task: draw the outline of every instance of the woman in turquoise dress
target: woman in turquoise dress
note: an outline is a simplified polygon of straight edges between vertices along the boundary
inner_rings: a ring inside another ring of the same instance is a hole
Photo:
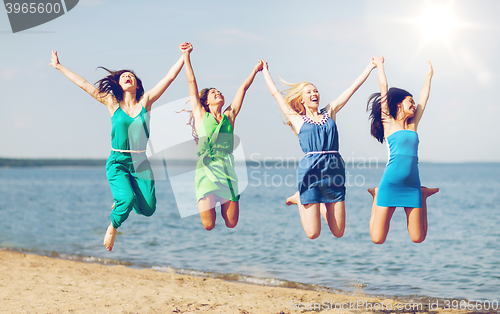
[[[222,112],[225,100],[221,92],[214,88],[205,88],[199,92],[190,59],[190,55],[193,48],[190,43],[183,43],[180,48],[183,54],[186,74],[189,86],[190,100],[192,108],[192,119],[195,139],[198,145],[197,150],[197,162],[195,176],[195,193],[202,223],[206,230],[212,230],[215,226],[216,217],[215,206],[219,202],[221,206],[221,213],[227,227],[234,228],[237,224],[239,216],[239,200],[238,183],[234,165],[234,157],[232,153],[234,148],[234,130],[235,120],[240,111],[246,92],[251,85],[257,73],[262,70],[262,62],[259,61],[250,74],[239,88],[231,104]]]
[[[319,93],[314,85],[308,82],[303,82],[296,84],[287,84],[290,86],[285,96],[278,90],[272,79],[266,63],[263,60],[264,66],[263,74],[269,89],[279,105],[294,133],[298,135],[300,146],[306,155],[301,159],[297,173],[298,187],[298,192],[287,200],[287,204],[298,204],[303,229],[310,239],[316,239],[321,233],[321,215],[325,219],[334,237],[342,237],[345,229],[345,173],[344,162],[339,152],[339,144],[336,117],[338,113],[369,76],[375,65],[371,62],[348,89],[343,92],[338,98],[330,103],[324,108],[319,111]]]
[[[98,88],[91,84],[82,77],[63,66],[59,61],[57,51],[52,51],[51,66],[58,70],[70,80],[108,108],[111,117],[112,129],[111,134],[112,150],[106,164],[106,172],[114,200],[111,215],[111,223],[108,227],[104,239],[104,244],[108,251],[112,250],[117,232],[117,228],[126,220],[132,210],[139,214],[150,217],[156,210],[155,184],[153,174],[145,153],[149,132],[149,123],[150,113],[153,103],[158,100],[179,73],[184,62],[182,57],[175,63],[164,78],[152,89],[145,92],[140,79],[130,70],[111,71],[104,68],[110,74],[97,82]]]
[[[380,93],[376,93],[371,96],[368,103],[371,121],[371,134],[381,143],[387,141],[390,157],[378,188],[368,190],[373,196],[372,212],[369,227],[373,243],[381,244],[385,242],[389,229],[391,219],[396,207],[404,207],[407,218],[407,225],[410,236],[413,242],[418,243],[424,241],[427,233],[427,211],[426,198],[439,190],[421,187],[418,169],[418,146],[419,142],[417,128],[426,106],[429,96],[433,69],[430,62],[427,76],[420,94],[419,103],[415,104],[412,95],[406,91],[398,88],[387,89],[387,80],[385,74],[383,57],[375,57],[374,62],[377,67],[380,89]]]

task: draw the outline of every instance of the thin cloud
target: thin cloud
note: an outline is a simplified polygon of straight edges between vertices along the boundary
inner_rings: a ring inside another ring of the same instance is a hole
[[[223,29],[212,31],[210,31],[210,40],[214,40],[216,42],[220,44],[232,44],[246,42],[244,43],[255,42],[262,42],[266,40],[262,37],[255,34],[255,33],[244,31],[240,29],[231,28],[229,29]],[[204,34],[207,35],[209,34]]]

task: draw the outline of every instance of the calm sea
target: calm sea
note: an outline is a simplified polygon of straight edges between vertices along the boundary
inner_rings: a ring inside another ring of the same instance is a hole
[[[394,215],[387,241],[382,245],[372,244],[368,228],[372,199],[365,189],[378,184],[384,168],[359,169],[355,164],[347,167],[346,231],[343,238],[337,239],[328,230],[324,221],[321,237],[311,241],[305,236],[296,206],[286,207],[284,199],[295,192],[295,168],[276,163],[247,166],[248,181],[240,202],[240,220],[236,229],[227,229],[219,215],[215,229],[209,232],[204,230],[197,214],[181,218],[173,190],[185,189],[189,195],[193,186],[189,181],[184,185],[164,180],[157,181],[158,209],[150,219],[133,213],[120,229],[112,253],[107,252],[101,243],[108,223],[112,198],[103,167],[71,168],[0,168],[0,248],[5,248],[92,262],[115,263],[197,275],[213,276],[263,284],[293,286],[300,283],[350,292],[362,291],[368,294],[398,296],[420,296],[438,298],[458,298],[500,301],[500,164],[438,164],[420,163],[421,184],[431,187],[439,187],[442,191],[428,199],[429,233],[423,244],[412,244],[407,231],[404,210],[398,209]],[[176,191],[178,204],[183,200]]]

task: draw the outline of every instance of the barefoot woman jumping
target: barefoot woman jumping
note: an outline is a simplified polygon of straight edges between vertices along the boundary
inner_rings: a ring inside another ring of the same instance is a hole
[[[149,132],[150,111],[154,102],[158,100],[179,73],[183,65],[182,57],[175,63],[165,77],[152,89],[145,92],[141,80],[130,70],[111,71],[105,68],[109,75],[97,82],[96,87],[77,74],[64,67],[59,61],[57,51],[52,51],[51,66],[58,70],[70,80],[108,108],[111,118],[112,129],[111,134],[112,150],[106,165],[106,172],[114,200],[111,215],[111,222],[105,234],[104,243],[108,251],[112,250],[118,228],[128,217],[132,210],[139,214],[150,217],[156,210],[155,184],[153,174],[145,153]]]
[[[426,106],[429,96],[433,69],[430,62],[427,76],[423,87],[420,93],[420,99],[416,105],[412,96],[408,91],[393,87],[388,90],[386,77],[384,69],[384,58],[378,56],[373,59],[378,71],[380,93],[375,93],[370,96],[367,109],[370,113],[371,125],[371,134],[381,143],[387,141],[390,152],[390,157],[378,188],[368,190],[373,196],[372,212],[369,226],[371,237],[374,243],[381,244],[385,242],[389,229],[391,219],[396,207],[404,207],[407,218],[407,225],[410,236],[413,242],[418,243],[424,241],[427,233],[427,211],[426,198],[439,190],[421,187],[418,168],[418,146],[419,140],[417,132],[417,128]]]

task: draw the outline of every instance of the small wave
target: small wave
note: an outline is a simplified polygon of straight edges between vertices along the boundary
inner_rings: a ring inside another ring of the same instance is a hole
[[[235,273],[207,272],[189,269],[177,269],[172,267],[158,266],[154,266],[150,268],[160,272],[173,273],[191,276],[209,278],[218,279],[243,283],[266,286],[290,288],[317,291],[323,291],[337,293],[349,294],[348,292],[323,286],[303,283],[274,278],[268,278],[258,277]]]

